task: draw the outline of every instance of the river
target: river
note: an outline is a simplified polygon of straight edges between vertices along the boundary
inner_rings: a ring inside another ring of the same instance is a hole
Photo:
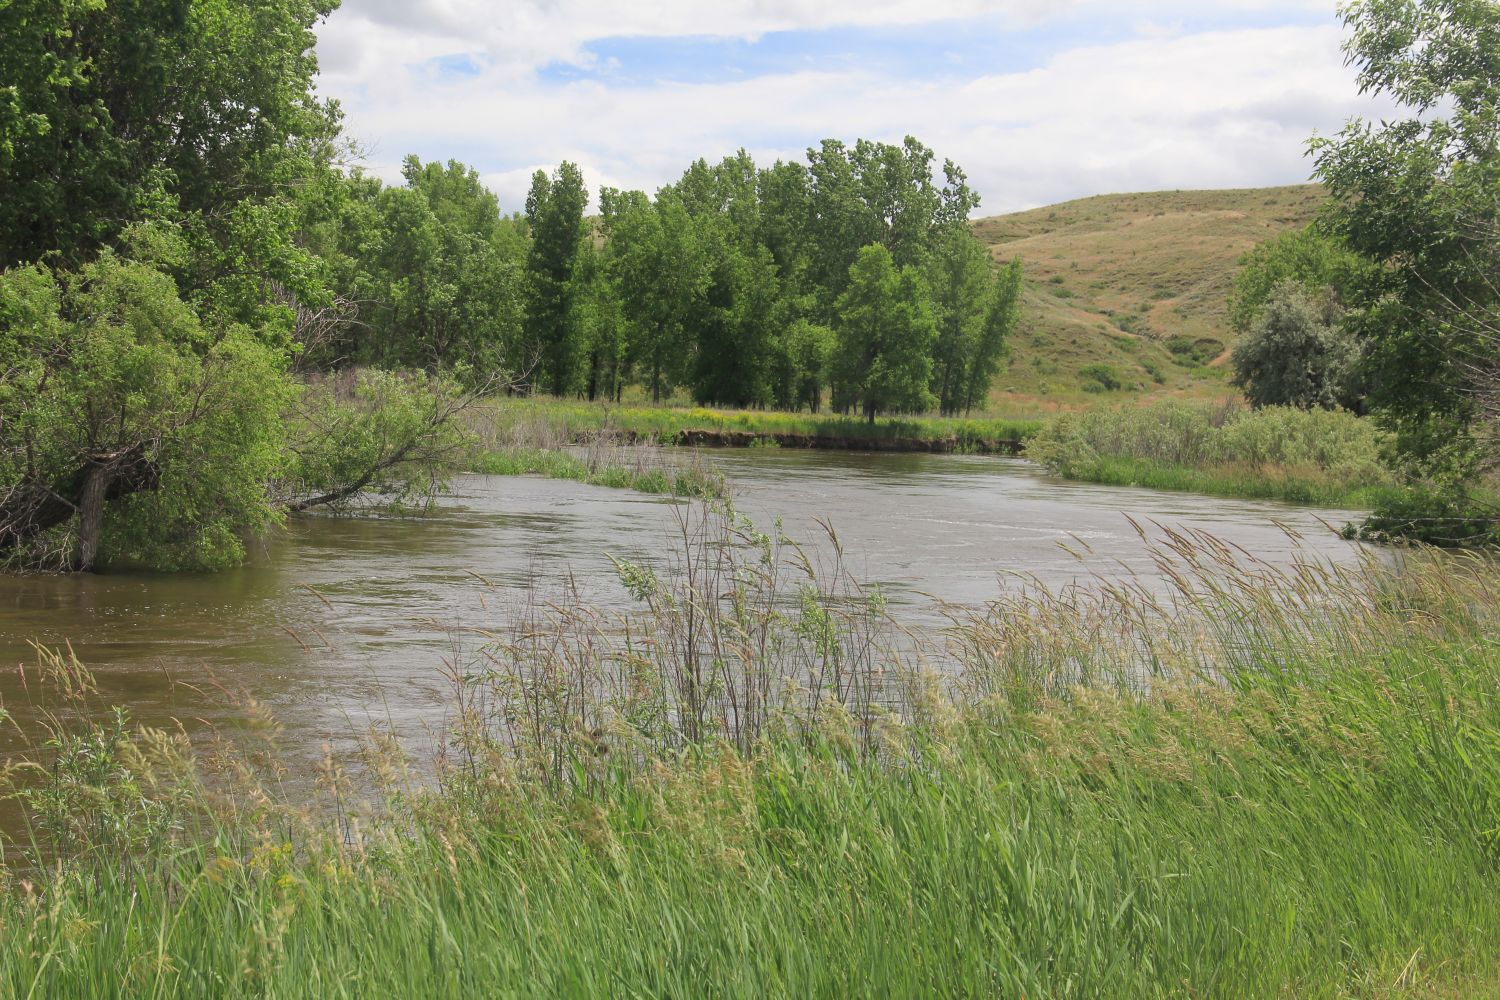
[[[464,476],[428,517],[409,519],[300,518],[260,547],[245,567],[214,575],[113,574],[63,577],[0,577],[0,701],[24,727],[37,721],[33,642],[70,646],[97,677],[100,702],[123,705],[142,723],[200,730],[242,718],[241,695],[258,700],[286,729],[282,744],[304,751],[388,721],[404,731],[440,729],[451,697],[443,663],[454,655],[456,629],[501,626],[529,597],[554,597],[569,579],[587,602],[609,606],[628,602],[607,555],[659,560],[677,524],[672,500],[568,482],[526,477]],[[1055,586],[1086,576],[1154,575],[1155,567],[1127,517],[1179,529],[1202,529],[1272,562],[1290,559],[1297,549],[1335,560],[1352,558],[1357,548],[1330,531],[1351,515],[1283,505],[1063,482],[1022,460],[982,456],[862,454],[754,449],[712,452],[711,460],[727,475],[738,508],[768,530],[777,516],[790,538],[817,542],[825,520],[836,528],[855,575],[884,586],[899,617],[918,623],[933,619],[933,599],[979,605],[1023,574]],[[15,746],[15,726],[0,732],[0,750]]]

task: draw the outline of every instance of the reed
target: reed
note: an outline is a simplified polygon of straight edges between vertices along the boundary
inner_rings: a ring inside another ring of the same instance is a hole
[[[0,992],[18,996],[972,995],[1087,997],[1475,996],[1500,990],[1500,688],[1500,578],[1484,558],[1410,550],[1339,567],[1308,558],[1277,568],[1204,536],[1139,526],[1159,575],[1051,589],[1022,580],[985,608],[950,608],[941,633],[903,630],[879,594],[847,574],[836,537],[813,549],[747,523],[729,508],[683,508],[675,551],[654,566],[618,564],[636,609],[607,615],[561,596],[461,638],[468,655],[452,662],[457,721],[435,773],[427,774],[385,736],[290,793],[258,744],[197,753],[170,735],[64,717],[12,779],[37,824],[32,849],[59,848],[45,870],[16,865],[0,898]],[[71,702],[88,699],[87,671],[63,654],[40,652]]]
[[[1237,402],[1199,403],[1164,401],[1145,406],[1090,410],[1058,416],[1028,442],[1027,456],[1066,478],[1119,486],[1136,486],[1366,510],[1397,491],[1397,478],[1382,459],[1388,438],[1369,421],[1341,411],[1305,411],[1278,406],[1252,410]]]

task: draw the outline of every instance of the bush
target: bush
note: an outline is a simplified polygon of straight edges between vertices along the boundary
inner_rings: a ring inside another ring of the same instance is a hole
[[[1278,285],[1264,304],[1255,326],[1233,349],[1234,384],[1243,388],[1253,406],[1293,406],[1305,409],[1342,407],[1353,408],[1359,403],[1353,373],[1358,353],[1353,337],[1340,327],[1340,311],[1326,295],[1319,301],[1290,280]]]
[[[1094,392],[1111,391],[1121,389],[1122,383],[1119,374],[1113,366],[1101,363],[1096,363],[1084,366],[1078,371],[1083,382],[1084,391]]]
[[[1428,484],[1413,484],[1383,498],[1368,518],[1358,525],[1350,524],[1343,529],[1345,537],[1378,542],[1390,542],[1398,539],[1445,547],[1491,546],[1500,544],[1500,513],[1492,501],[1475,495],[1466,489]]]
[[[1389,437],[1371,422],[1344,411],[1307,411],[1280,406],[1252,410],[1234,403],[1191,403],[1164,401],[1141,407],[1103,408],[1059,416],[1028,442],[1026,455],[1059,475],[1075,479],[1286,499],[1291,501],[1354,505],[1395,486],[1395,476],[1381,461]]]
[[[1225,345],[1217,339],[1206,337],[1194,339],[1185,335],[1174,335],[1165,342],[1166,349],[1171,353],[1179,364],[1189,367],[1206,365],[1222,354]]]

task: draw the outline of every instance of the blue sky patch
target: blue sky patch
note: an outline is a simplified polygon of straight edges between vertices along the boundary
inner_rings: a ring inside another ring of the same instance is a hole
[[[889,78],[935,80],[1021,72],[1039,68],[1057,55],[1080,47],[1118,43],[1165,30],[1186,35],[1206,31],[1330,23],[1331,13],[1288,17],[1287,12],[1216,12],[1211,9],[1187,19],[1175,18],[1168,24],[1149,24],[1128,15],[1100,17],[1097,11],[1053,18],[1034,26],[1020,27],[1003,15],[889,27],[846,27],[801,31],[772,32],[753,39],[717,36],[629,36],[598,39],[584,46],[583,58],[576,62],[553,62],[537,71],[542,83],[561,84],[584,80],[631,88],[664,84],[710,84],[807,71],[847,72],[856,69]]]

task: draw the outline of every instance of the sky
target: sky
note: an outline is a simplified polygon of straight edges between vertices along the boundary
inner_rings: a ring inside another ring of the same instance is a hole
[[[320,93],[339,100],[369,171],[396,183],[404,155],[474,165],[507,212],[522,209],[531,174],[567,159],[579,164],[595,193],[600,185],[656,191],[701,156],[713,162],[744,147],[761,163],[800,158],[822,138],[899,140],[910,134],[961,166],[983,201],[977,215],[1012,211],[1095,194],[1183,188],[1246,187],[1304,182],[1313,168],[1305,149],[1310,134],[1336,132],[1351,116],[1378,117],[1383,108],[1361,96],[1343,57],[1334,0],[634,0],[347,0],[319,30]]]

